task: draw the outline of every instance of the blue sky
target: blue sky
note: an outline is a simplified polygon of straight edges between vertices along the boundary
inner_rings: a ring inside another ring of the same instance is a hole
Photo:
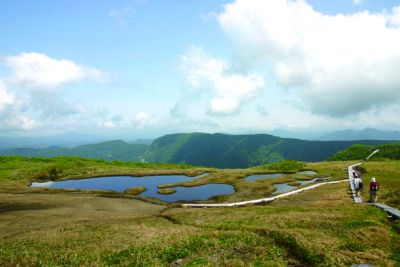
[[[165,1],[146,0],[106,1],[25,1],[5,0],[0,2],[0,136],[50,135],[71,132],[122,137],[156,137],[167,133],[196,131],[240,133],[269,132],[280,130],[299,132],[321,132],[339,129],[372,127],[399,130],[400,122],[397,115],[400,110],[400,7],[399,1],[357,0],[320,1],[254,0],[220,1],[215,0]]]

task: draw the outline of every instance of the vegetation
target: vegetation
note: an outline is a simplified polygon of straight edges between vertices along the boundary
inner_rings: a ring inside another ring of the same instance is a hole
[[[371,153],[377,149],[381,150],[373,156],[373,160],[387,159],[391,159],[400,160],[400,144],[398,141],[397,143],[380,145],[375,146],[371,145],[366,145],[358,144],[352,145],[352,146],[337,153],[328,159],[332,161],[338,160],[336,161],[351,160],[359,160],[366,159]]]
[[[302,170],[305,169],[306,164],[304,162],[300,162],[293,160],[285,160],[283,161],[282,161],[270,164],[259,166],[255,167],[255,169],[259,169],[262,170],[262,169],[282,171],[283,172],[292,172],[294,173]]]
[[[172,194],[176,192],[176,189],[172,188],[160,188],[162,189],[158,189],[157,193],[162,194]]]
[[[126,194],[134,195],[138,195],[147,190],[145,187],[132,187],[127,189],[123,192]]]
[[[381,162],[377,161],[369,161],[362,164],[361,167],[364,183],[368,185],[372,177],[375,177],[380,184],[380,189],[378,195],[378,201],[386,203],[389,205],[400,209],[400,161],[385,161]],[[364,190],[365,197],[368,198],[368,188]]]
[[[253,199],[271,183],[284,179],[291,181],[304,177],[295,173],[272,180],[248,182],[241,179],[249,174],[273,172],[273,166],[239,170],[223,170],[196,168],[185,165],[108,162],[75,158],[31,159],[16,157],[0,157],[0,266],[350,266],[354,264],[368,264],[376,266],[395,266],[400,264],[399,223],[388,221],[385,213],[373,206],[353,204],[348,188],[348,182],[322,186],[312,190],[264,205],[233,208],[186,209],[164,203],[156,204],[126,197],[122,194],[112,195],[96,192],[46,190],[26,187],[41,173],[61,179],[69,177],[86,177],[89,170],[98,174],[155,173],[179,172],[194,175],[206,172],[211,174],[196,180],[207,179],[211,181],[231,181],[241,193],[236,195],[236,200]],[[375,176],[381,184],[380,201],[392,204],[399,201],[399,196],[394,189],[400,188],[400,161],[365,162],[362,166],[364,180]],[[353,162],[329,162],[303,163],[287,162],[283,166],[299,164],[301,168],[318,172],[317,176],[331,176],[333,181],[345,178],[347,166]],[[230,201],[230,197],[223,199],[215,198],[214,201]]]

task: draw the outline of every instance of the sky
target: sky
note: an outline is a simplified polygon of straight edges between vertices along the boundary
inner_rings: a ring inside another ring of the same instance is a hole
[[[118,0],[36,0],[1,0],[0,5],[0,136],[42,136],[69,133],[77,133],[125,138],[153,138],[166,134],[180,132],[269,133],[284,131],[301,133],[332,131],[342,129],[360,129],[368,127],[400,131],[400,1],[386,0],[343,0],[327,1],[307,0]]]

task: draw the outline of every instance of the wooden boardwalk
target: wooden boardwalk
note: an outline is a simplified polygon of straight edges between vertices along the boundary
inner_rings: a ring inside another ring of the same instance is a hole
[[[323,185],[340,183],[343,182],[347,182],[347,179],[343,180],[335,181],[315,184],[310,186],[295,190],[272,197],[265,198],[238,202],[229,203],[201,204],[181,204],[182,207],[189,208],[197,208],[218,207],[236,207],[252,205],[257,204],[267,203],[275,200],[281,198],[296,194],[312,189],[316,188]]]
[[[348,167],[348,176],[350,187],[350,189],[352,193],[353,200],[354,202],[359,204],[362,203],[362,199],[356,195],[356,191],[354,186],[354,182],[353,173],[355,170],[353,169],[357,166],[361,165],[363,163],[359,163],[352,165]]]
[[[185,204],[181,204],[182,207],[187,208],[197,208],[228,207],[237,207],[258,204],[266,203],[282,198],[316,188],[323,185],[340,183],[343,182],[349,182],[351,192],[352,192],[353,201],[358,204],[362,204],[363,202],[361,198],[356,195],[354,184],[353,172],[355,167],[360,165],[363,163],[358,163],[348,167],[348,179],[336,181],[320,183],[299,189],[291,191],[287,193],[280,194],[273,197],[244,201],[239,202],[225,203],[203,204],[193,203]],[[400,212],[399,210],[381,203],[365,203],[371,205],[378,207],[382,209],[388,213],[393,217],[397,219],[400,218]]]
[[[400,217],[400,212],[399,210],[389,206],[385,205],[381,203],[367,203],[369,204],[378,207],[382,209],[393,217],[397,219],[399,219]]]
[[[362,199],[356,195],[353,180],[354,180],[353,175],[354,167],[361,165],[363,163],[357,163],[357,164],[349,166],[348,169],[348,177],[350,185],[350,188],[352,192],[353,201],[358,204],[359,204],[363,203]],[[393,217],[397,219],[400,218],[400,212],[399,210],[381,203],[366,203],[364,204],[372,205],[378,207],[382,209]],[[376,153],[376,151],[373,152]]]

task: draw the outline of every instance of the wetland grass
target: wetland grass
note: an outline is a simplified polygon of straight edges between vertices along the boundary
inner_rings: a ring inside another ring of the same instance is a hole
[[[185,209],[158,201],[145,202],[138,199],[124,198],[124,194],[111,194],[103,192],[72,190],[46,190],[26,187],[43,172],[49,175],[48,169],[57,164],[50,160],[36,164],[20,158],[12,163],[0,158],[0,210],[0,266],[196,266],[347,266],[366,263],[377,266],[395,266],[400,264],[399,223],[388,221],[385,213],[374,207],[353,204],[346,183],[327,185],[264,205],[232,208]],[[237,192],[233,194],[214,199],[218,201],[251,199],[273,191],[273,180],[249,182],[243,179],[246,175],[254,174],[254,170],[223,170],[207,169],[211,176],[201,178],[233,184]],[[63,159],[65,166],[56,179],[78,175],[84,177],[89,172],[119,174],[119,171],[133,173],[159,172],[204,173],[206,168],[192,169],[173,166],[169,169],[120,165],[109,165],[102,163]],[[399,188],[400,161],[368,162],[363,164],[365,180],[375,175],[381,183],[380,199],[387,202],[390,191]],[[302,167],[317,171],[319,176],[332,176],[332,180],[343,179],[349,162],[325,162],[308,164]],[[295,182],[297,176],[293,175],[277,181]],[[400,201],[393,193],[391,201]]]

